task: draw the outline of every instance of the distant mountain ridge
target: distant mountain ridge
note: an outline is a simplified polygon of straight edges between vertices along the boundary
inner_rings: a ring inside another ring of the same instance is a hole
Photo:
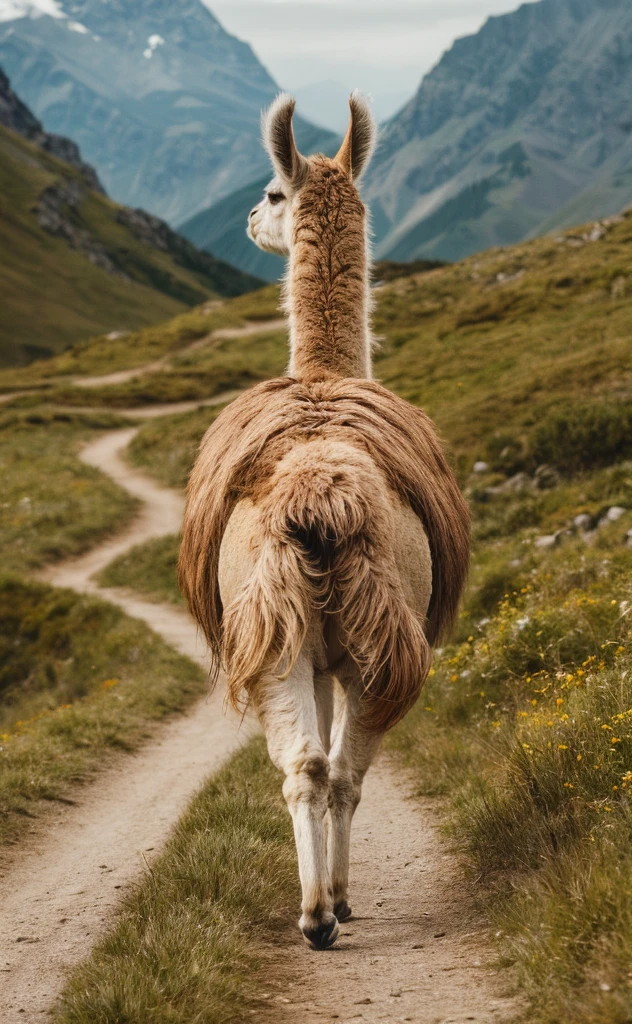
[[[238,295],[258,287],[261,282],[197,248],[162,221],[140,209],[130,209],[112,202],[105,194],[92,168],[84,162],[77,146],[66,138],[49,135],[13,90],[7,77],[0,69],[0,193],[3,199],[0,226],[0,365],[15,365],[61,350],[69,344],[113,329],[127,330],[156,322],[209,299]]]
[[[426,257],[453,260],[497,244],[508,244],[563,226],[615,213],[632,201],[632,9],[629,0],[542,0],[521,6],[516,12],[490,18],[478,34],[458,40],[422,82],[416,95],[383,129],[380,145],[366,180],[365,195],[371,203],[378,255],[400,260]]]
[[[0,60],[20,94],[48,129],[70,137],[78,142],[86,159],[95,166],[109,194],[127,205],[140,206],[176,225],[265,173],[267,160],[259,142],[259,114],[278,92],[278,86],[247,44],[227,33],[201,0],[63,0],[40,0],[33,10],[24,0],[0,0]],[[305,149],[321,148],[334,134],[297,119],[297,136]],[[54,10],[54,15],[41,13],[42,6]],[[30,10],[32,16],[12,16]]]

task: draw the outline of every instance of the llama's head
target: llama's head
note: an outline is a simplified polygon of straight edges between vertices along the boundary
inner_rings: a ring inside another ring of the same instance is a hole
[[[270,156],[275,173],[261,201],[249,214],[247,234],[256,245],[265,251],[288,256],[292,241],[294,217],[301,194],[318,185],[323,178],[342,174],[348,183],[356,184],[367,166],[376,143],[377,129],[368,101],[357,91],[350,98],[350,122],[345,138],[336,156],[332,159],[319,155],[306,158],[297,149],[292,126],[295,100],[287,94],[280,94],[262,118],[263,142]]]

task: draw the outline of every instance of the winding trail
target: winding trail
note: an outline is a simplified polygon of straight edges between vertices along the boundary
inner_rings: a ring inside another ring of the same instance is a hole
[[[274,319],[255,323],[248,323],[240,327],[218,328],[202,338],[196,340],[184,348],[177,351],[168,353],[154,361],[139,367],[118,371],[104,375],[79,377],[72,379],[72,384],[77,387],[88,388],[93,388],[118,384],[156,372],[166,368],[179,357],[200,349],[206,345],[215,341],[231,339],[238,339],[264,333],[269,333],[287,328],[287,323],[285,319]]]
[[[369,773],[352,834],[351,901],[356,917],[341,926],[341,939],[331,952],[314,953],[302,944],[298,931],[284,947],[269,950],[268,989],[249,1019],[286,1024],[319,1024],[324,1021],[412,1021],[422,1024],[475,1021],[481,1024],[500,1024],[514,1017],[518,1004],[503,993],[507,983],[489,965],[493,956],[485,927],[459,866],[437,836],[438,812],[436,802],[413,800],[406,779],[397,778],[387,759],[381,757]],[[191,797],[211,772],[255,730],[224,715],[221,685],[211,697],[162,728],[137,754],[122,756],[91,785],[77,791],[75,804],[48,816],[44,827],[37,828],[37,842],[20,847],[0,877],[0,1024],[43,1021],[69,970],[85,956],[113,916],[121,895],[159,850]],[[177,608],[145,601],[127,589],[99,589],[92,576],[136,543],[179,531],[184,498],[128,465],[121,456],[139,427],[111,431],[84,447],[82,460],[106,473],[142,502],[136,520],[122,533],[84,555],[49,568],[39,576],[52,584],[103,596],[144,621],[180,651],[206,668],[206,651],[189,616]],[[206,401],[124,411],[128,417],[143,419],[225,401],[225,395]]]
[[[137,754],[119,756],[95,784],[77,790],[74,804],[47,816],[34,844],[25,843],[8,861],[0,876],[0,1022],[5,1023],[41,1021],[63,984],[67,971],[89,951],[122,892],[159,850],[193,794],[230,753],[249,739],[253,727],[224,714],[222,686],[209,698],[165,726]],[[39,577],[52,584],[103,596],[146,623],[180,651],[207,669],[207,653],[189,616],[178,608],[146,602],[127,590],[98,588],[92,577],[113,559],[137,543],[180,530],[183,496],[156,484],[150,476],[129,467],[120,456],[138,427],[107,433],[85,447],[80,458],[106,473],[144,503],[135,521],[123,532],[84,555],[47,568]]]

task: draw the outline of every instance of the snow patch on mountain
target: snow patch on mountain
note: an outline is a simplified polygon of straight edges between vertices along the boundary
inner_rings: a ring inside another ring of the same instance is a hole
[[[147,39],[148,45],[143,54],[146,59],[151,59],[158,46],[164,45],[165,41],[159,34],[153,34]]]
[[[56,18],[62,18],[66,17],[59,0],[0,0],[0,23],[26,17],[36,18],[46,15]]]

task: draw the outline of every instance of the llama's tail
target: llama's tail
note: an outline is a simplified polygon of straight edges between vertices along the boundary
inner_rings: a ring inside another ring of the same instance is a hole
[[[223,659],[227,671],[229,699],[235,706],[265,668],[288,675],[320,608],[337,615],[344,643],[357,664],[364,681],[363,722],[367,729],[382,731],[394,725],[415,702],[431,666],[431,653],[421,620],[407,604],[395,563],[383,481],[368,455],[345,444],[313,442],[292,450],[277,467],[266,494],[260,502],[263,530],[256,567],[242,591],[223,614]]]

